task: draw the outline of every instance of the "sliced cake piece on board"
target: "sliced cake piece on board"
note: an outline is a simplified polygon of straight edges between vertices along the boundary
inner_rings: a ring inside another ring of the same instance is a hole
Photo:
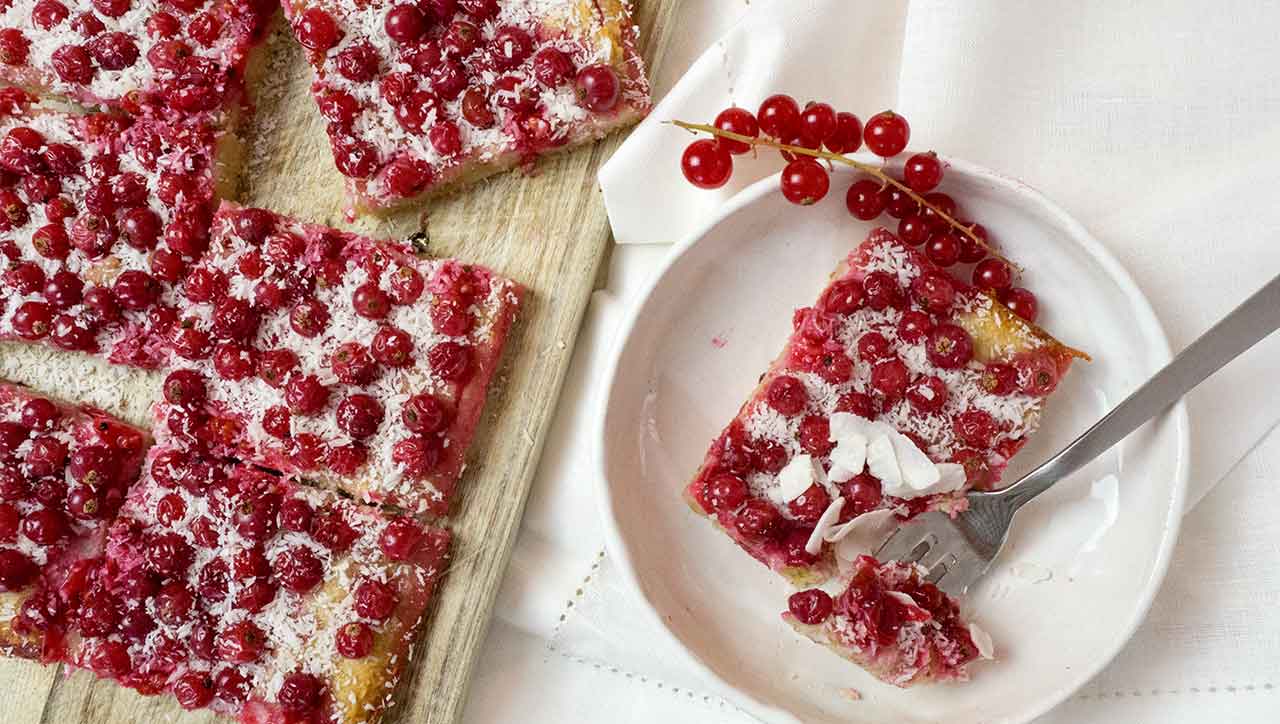
[[[0,653],[48,662],[63,660],[75,623],[69,610],[84,590],[91,572],[101,564],[108,525],[139,476],[148,440],[143,432],[92,408],[67,405],[11,383],[0,381]]]
[[[995,486],[1008,462],[1037,428],[1045,400],[1079,354],[1013,313],[987,294],[955,279],[884,229],[877,229],[839,265],[815,306],[796,310],[792,336],[745,405],[713,443],[684,495],[695,512],[709,517],[752,556],[801,585],[822,581],[835,570],[832,545],[841,525],[869,511],[888,508],[905,517],[930,509],[955,509],[964,503],[963,491]]]
[[[0,190],[4,232],[0,247],[6,262],[0,289],[0,338],[47,344],[61,349],[99,355],[115,363],[154,369],[163,360],[161,346],[176,315],[176,285],[185,278],[187,265],[202,255],[209,244],[208,228],[216,198],[234,183],[239,144],[200,115],[178,120],[113,113],[80,114],[33,106],[24,93],[8,88],[0,115],[0,170],[13,181]]]
[[[519,286],[484,269],[452,260],[420,260],[406,244],[375,240],[267,212],[224,203],[214,219],[210,250],[184,281],[181,315],[170,352],[164,402],[156,408],[158,437],[202,442],[217,454],[249,460],[284,473],[302,475],[348,492],[361,500],[395,505],[416,513],[445,514],[520,298]]]
[[[326,121],[336,166],[348,179],[348,191],[357,207],[368,210],[388,208],[501,171],[545,153],[575,146],[637,121],[649,109],[649,92],[628,3],[623,0],[470,0],[402,4],[388,0],[285,0],[283,7],[297,40],[308,49],[315,74],[312,92]]]
[[[87,106],[136,113],[144,107],[163,108],[167,114],[212,114],[221,121],[233,121],[244,103],[245,78],[256,73],[256,53],[276,6],[268,0],[176,0],[159,4],[152,0],[9,0],[0,11],[0,82],[20,86],[39,94],[64,98]]]
[[[111,526],[103,564],[92,571],[71,617],[79,622],[68,638],[69,662],[147,694],[170,693],[187,709],[208,708],[243,721],[372,722],[379,721],[408,659],[421,617],[446,563],[449,534],[404,517],[392,517],[329,492],[301,486],[251,466],[211,458],[183,448],[158,445],[149,454],[147,470]]]

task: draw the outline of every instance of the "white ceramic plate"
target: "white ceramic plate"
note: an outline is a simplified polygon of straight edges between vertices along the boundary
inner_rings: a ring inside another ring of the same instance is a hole
[[[966,612],[995,637],[998,660],[974,665],[972,682],[900,690],[880,683],[825,649],[800,639],[778,618],[792,589],[686,507],[680,495],[711,440],[735,413],[790,333],[790,310],[812,303],[834,265],[873,228],[846,213],[843,197],[852,175],[838,171],[828,198],[811,209],[794,208],[779,193],[775,177],[741,192],[707,228],[679,245],[623,329],[602,403],[598,455],[609,549],[664,628],[722,685],[737,691],[743,706],[767,721],[992,723],[1028,721],[1059,703],[1100,670],[1126,642],[1145,614],[1165,572],[1179,523],[1186,480],[1187,419],[1179,406],[1031,504],[1019,516],[1008,547],[989,575],[965,600]],[[1065,342],[1093,354],[1093,363],[1076,363],[1048,405],[1041,429],[1005,477],[1011,481],[1075,437],[1171,358],[1168,342],[1147,301],[1118,263],[1074,220],[1030,187],[964,162],[952,161],[944,187],[991,230],[1010,257],[1025,264],[1024,283],[1040,296],[1041,324]]]

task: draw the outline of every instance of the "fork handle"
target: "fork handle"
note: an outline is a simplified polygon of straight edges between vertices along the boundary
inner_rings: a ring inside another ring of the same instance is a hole
[[[1105,452],[1140,426],[1173,404],[1201,382],[1280,327],[1280,277],[1278,275],[1180,353],[1166,366],[1084,433],[1052,458],[1002,493],[1018,507]]]

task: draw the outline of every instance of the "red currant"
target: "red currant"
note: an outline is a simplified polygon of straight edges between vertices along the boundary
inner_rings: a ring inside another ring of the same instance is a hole
[[[819,589],[811,589],[792,594],[788,601],[788,611],[801,623],[807,625],[816,625],[821,623],[832,615],[834,604],[830,595]]]
[[[905,118],[891,111],[885,111],[872,116],[866,123],[863,133],[867,148],[877,155],[887,158],[895,156],[903,151],[908,144],[910,135],[910,127]]]
[[[1036,296],[1026,288],[1014,287],[1004,291],[1000,295],[1000,301],[1013,312],[1027,321],[1034,323],[1038,316],[1038,302]]]
[[[904,180],[911,189],[918,193],[924,193],[930,191],[940,183],[943,176],[943,165],[934,152],[930,152],[913,155],[906,162],[903,173]]]
[[[828,172],[813,158],[798,158],[787,165],[782,172],[781,187],[784,197],[793,203],[800,205],[811,205],[821,200],[828,193],[830,182]]]
[[[831,138],[836,129],[836,112],[829,104],[818,102],[809,102],[800,114],[799,123],[799,138],[808,145],[814,145],[818,147]]]
[[[954,234],[947,232],[937,232],[931,236],[925,248],[926,255],[933,263],[944,268],[954,265],[959,259],[961,242]]]
[[[860,179],[851,185],[846,195],[846,204],[849,211],[856,218],[867,221],[877,218],[885,209],[881,185],[872,179]]]
[[[732,107],[721,112],[716,118],[714,123],[715,127],[721,130],[752,138],[757,138],[760,131],[759,125],[754,115],[744,108]],[[747,152],[751,147],[747,142],[722,137],[718,137],[717,142],[730,153],[736,155]]]
[[[847,112],[836,113],[834,131],[825,141],[826,146],[832,153],[849,154],[856,152],[862,144],[862,125],[858,116]]]
[[[798,135],[800,123],[800,108],[797,102],[790,96],[783,94],[778,94],[769,97],[763,101],[756,115],[760,131],[769,136],[780,139],[792,139]]]
[[[978,263],[974,268],[972,280],[975,287],[999,293],[1009,289],[1012,285],[1013,277],[1012,270],[1008,263],[996,258],[988,258]]]
[[[700,139],[690,144],[684,152],[681,161],[681,168],[686,179],[696,187],[704,189],[715,189],[724,186],[733,171],[733,162],[729,151],[722,145],[711,139]]]

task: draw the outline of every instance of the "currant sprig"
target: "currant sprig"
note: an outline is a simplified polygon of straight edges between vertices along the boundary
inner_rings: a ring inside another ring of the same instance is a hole
[[[853,217],[869,222],[886,213],[898,220],[898,235],[905,243],[923,247],[924,254],[939,267],[950,267],[958,263],[973,264],[973,285],[988,290],[1022,317],[1034,322],[1039,308],[1032,292],[1013,286],[1017,267],[993,248],[983,225],[961,219],[957,203],[950,195],[936,190],[945,175],[945,166],[934,152],[912,154],[905,162],[900,179],[881,166],[848,157],[865,143],[867,149],[886,161],[903,153],[910,139],[910,126],[905,117],[889,110],[868,118],[865,127],[854,113],[836,112],[830,104],[809,101],[802,109],[792,96],[777,94],[764,100],[755,114],[741,107],[730,107],[719,113],[712,125],[674,120],[672,124],[688,131],[710,135],[689,144],[680,162],[687,181],[702,189],[721,188],[733,174],[733,156],[764,148],[776,149],[787,163],[781,173],[781,189],[785,198],[799,205],[811,205],[823,199],[830,190],[829,169],[834,162],[854,167],[867,175],[854,181],[846,192],[846,206]]]

